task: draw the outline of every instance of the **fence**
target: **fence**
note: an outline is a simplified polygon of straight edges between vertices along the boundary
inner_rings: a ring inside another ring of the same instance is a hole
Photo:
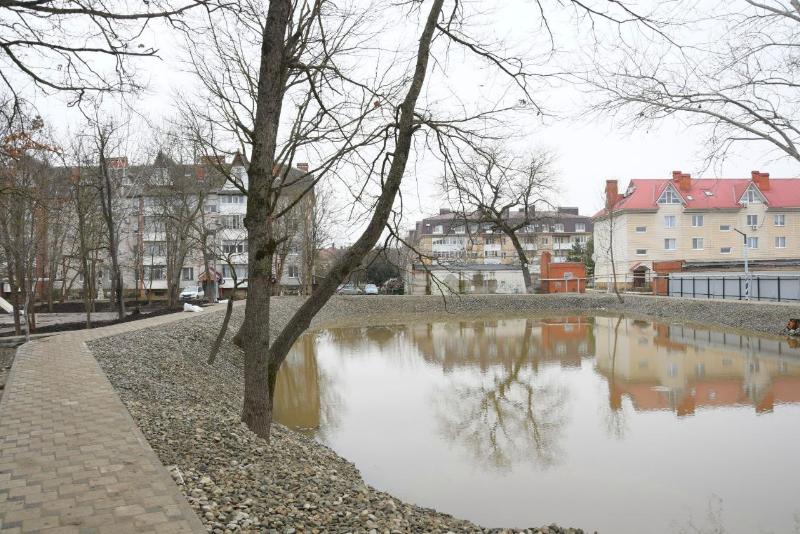
[[[657,293],[677,297],[743,300],[747,298],[749,281],[749,299],[754,300],[785,302],[800,302],[800,273],[791,272],[759,273],[751,273],[749,278],[742,273],[694,273],[682,272],[663,276],[648,274],[637,287],[636,280],[629,272],[617,277],[616,285],[621,292],[652,292],[654,286],[660,287]],[[614,284],[610,277],[597,277],[589,281],[588,287],[597,289],[610,291]]]
[[[668,283],[668,292],[670,296],[701,298],[710,298],[742,300],[747,298],[748,293],[751,300],[759,300],[796,302],[800,301],[800,276],[775,274],[766,275],[758,274],[747,277],[743,274],[735,275],[717,275],[709,276],[681,274],[670,276]]]

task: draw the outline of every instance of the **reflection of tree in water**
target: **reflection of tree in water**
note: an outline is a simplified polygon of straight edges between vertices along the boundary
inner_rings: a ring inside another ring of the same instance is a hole
[[[296,344],[280,369],[277,377],[274,404],[275,417],[277,421],[295,430],[302,431],[312,431],[319,437],[323,437],[324,432],[329,431],[337,427],[340,421],[343,398],[335,389],[335,379],[322,371],[317,362],[315,334],[305,334]]]
[[[611,370],[610,375],[607,380],[609,400],[606,413],[604,419],[606,425],[606,429],[609,435],[618,439],[623,438],[627,427],[627,422],[622,402],[622,393],[617,383],[616,365],[620,323],[624,320],[621,314],[615,323],[613,334],[613,344],[611,350]]]
[[[464,446],[478,461],[496,469],[510,470],[514,464],[521,461],[530,461],[546,467],[556,464],[560,455],[559,440],[565,417],[563,409],[566,398],[566,389],[558,383],[545,381],[537,371],[537,366],[528,356],[528,345],[531,334],[531,321],[527,321],[521,350],[509,364],[492,366],[479,376],[479,383],[472,383],[474,379],[459,379],[452,375],[451,381],[439,394],[438,417],[443,435],[450,441]]]

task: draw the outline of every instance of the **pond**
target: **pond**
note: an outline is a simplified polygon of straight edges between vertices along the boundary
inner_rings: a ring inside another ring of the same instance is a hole
[[[276,392],[276,418],[286,425],[309,433],[358,466],[366,482],[401,499],[492,527],[523,527],[555,523],[605,533],[677,532],[800,532],[800,348],[783,341],[629,318],[574,316],[570,317],[493,319],[329,329],[305,334],[280,372]]]

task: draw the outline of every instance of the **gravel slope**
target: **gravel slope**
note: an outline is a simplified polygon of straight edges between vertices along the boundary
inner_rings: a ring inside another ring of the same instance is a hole
[[[222,320],[222,313],[207,314],[157,328],[94,341],[90,347],[163,464],[171,467],[173,475],[210,532],[450,532],[495,532],[435,511],[414,506],[365,485],[356,467],[326,447],[275,423],[270,444],[253,435],[238,421],[242,394],[242,355],[229,341],[242,319],[243,307],[236,308],[229,333],[213,368],[205,364],[206,353]],[[429,318],[491,314],[542,314],[575,311],[618,311],[667,319],[709,323],[778,335],[788,316],[800,316],[800,306],[760,305],[732,302],[696,301],[628,296],[622,305],[612,296],[598,294],[579,296],[490,296],[451,298],[446,302],[436,297],[336,297],[323,309],[313,325],[384,323],[422,314]],[[301,299],[288,297],[274,300],[272,323],[275,328],[285,323]],[[530,532],[583,532],[554,526],[526,530]]]

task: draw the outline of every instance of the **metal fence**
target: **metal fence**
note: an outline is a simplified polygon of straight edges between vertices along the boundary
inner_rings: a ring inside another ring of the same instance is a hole
[[[710,273],[684,272],[661,276],[648,273],[646,277],[637,279],[629,273],[620,274],[615,281],[619,292],[632,293],[654,293],[676,297],[742,300],[754,300],[784,302],[800,302],[800,273],[794,272],[751,273],[749,277],[740,272],[723,273],[719,272]],[[602,291],[611,291],[614,283],[611,277],[596,277],[588,280],[587,287]]]
[[[787,275],[775,274],[766,275],[758,274],[748,277],[742,274],[704,276],[699,274],[683,274],[676,276],[670,276],[668,283],[669,296],[745,300],[748,295],[751,300],[759,300],[796,302],[800,301],[800,276],[791,274]]]

